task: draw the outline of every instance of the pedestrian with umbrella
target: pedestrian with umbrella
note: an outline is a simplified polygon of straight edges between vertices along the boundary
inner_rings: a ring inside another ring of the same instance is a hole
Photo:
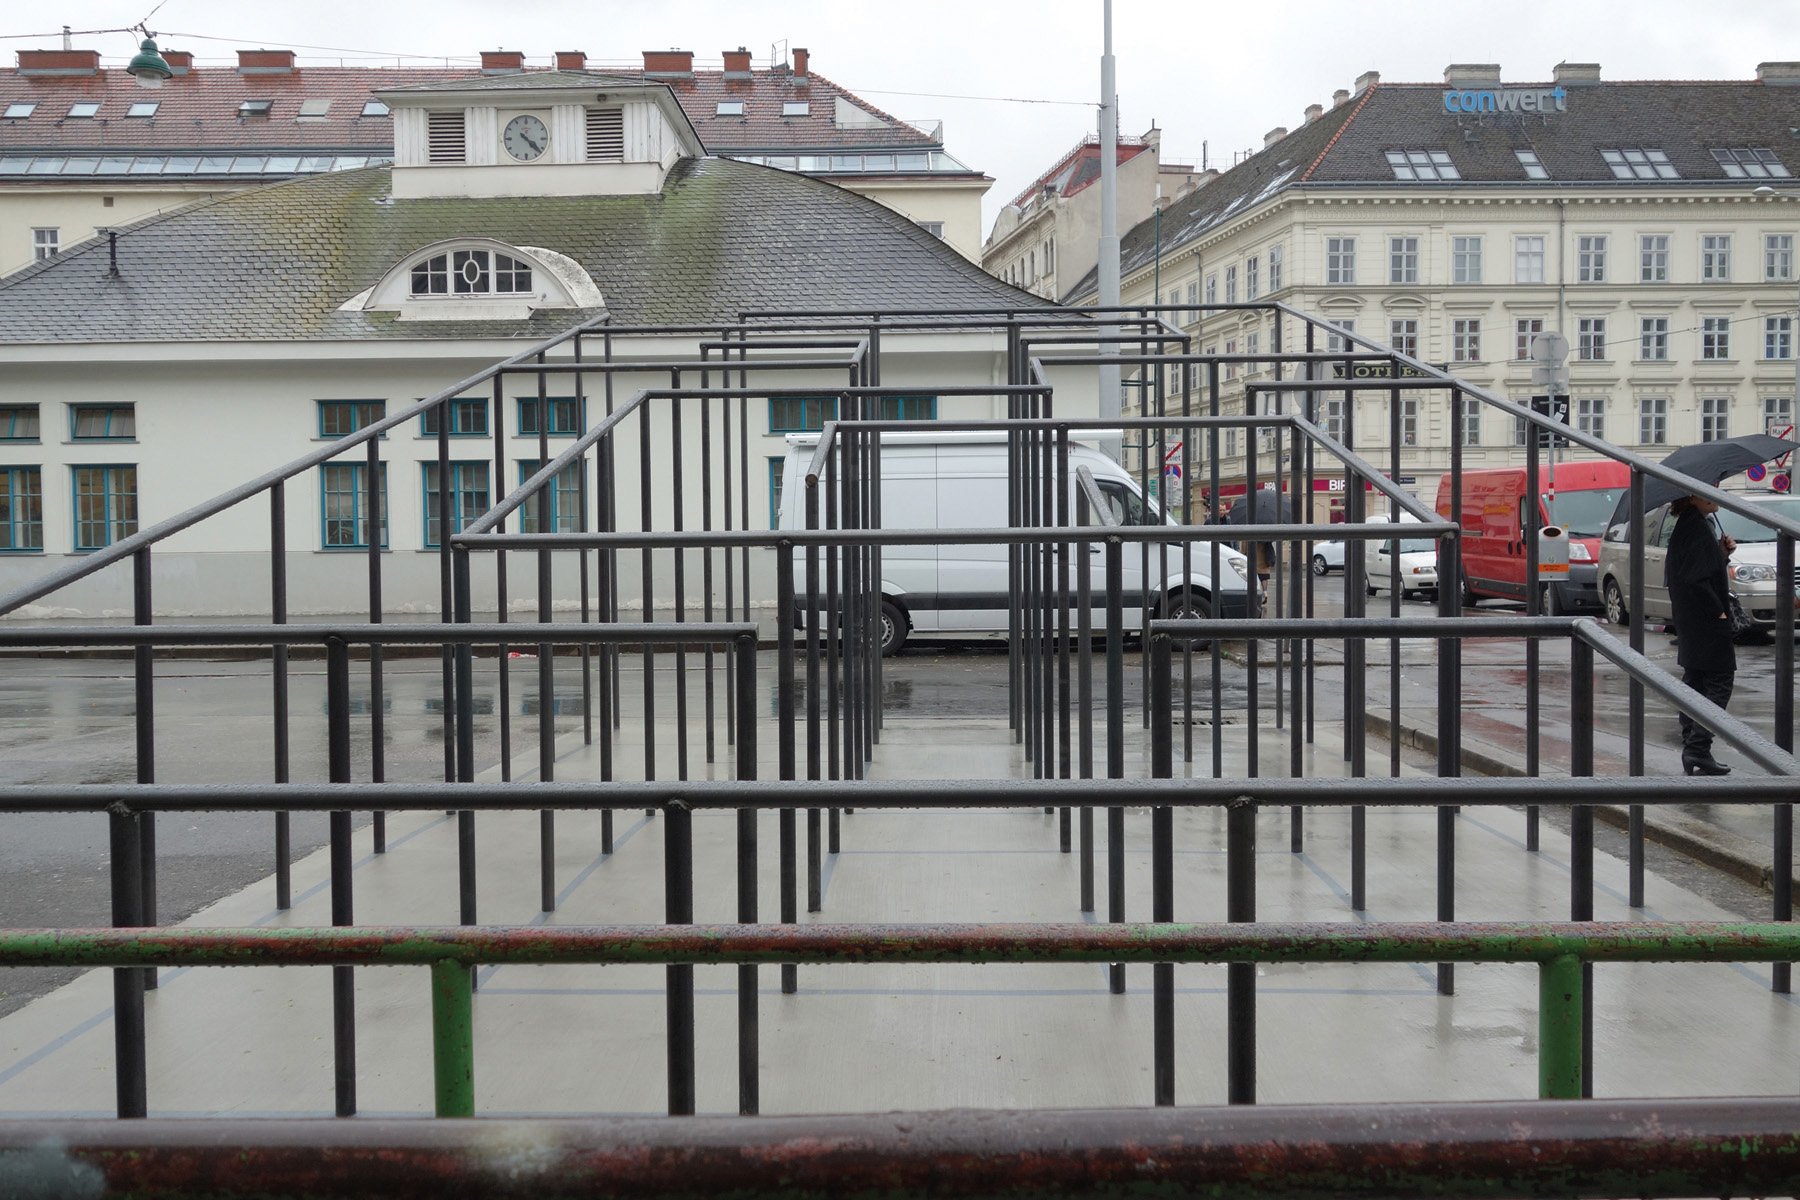
[[[1686,685],[1722,710],[1728,704],[1735,682],[1734,620],[1728,582],[1728,558],[1737,546],[1733,538],[1723,535],[1711,518],[1719,509],[1715,502],[1682,491],[1681,485],[1653,478],[1643,485],[1645,509],[1667,502],[1676,521],[1667,549],[1665,576],[1677,640],[1677,658]],[[1796,443],[1762,434],[1682,446],[1663,460],[1663,465],[1709,485],[1797,449]],[[1682,763],[1686,775],[1722,776],[1731,770],[1712,757],[1713,732],[1684,712],[1679,717],[1683,740]]]
[[[1223,522],[1228,525],[1275,525],[1292,523],[1294,519],[1292,504],[1288,499],[1271,489],[1259,489],[1241,498],[1231,509]],[[1273,542],[1264,541],[1253,543],[1240,543],[1239,549],[1253,561],[1255,571],[1265,592],[1275,558]]]

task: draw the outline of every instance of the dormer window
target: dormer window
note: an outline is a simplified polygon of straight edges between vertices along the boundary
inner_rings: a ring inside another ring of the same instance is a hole
[[[386,103],[378,99],[370,99],[365,102],[360,115],[364,117],[380,117],[390,115],[390,108]]]
[[[238,116],[243,119],[268,119],[272,108],[272,100],[266,99],[245,99],[238,107]]]
[[[480,249],[466,249],[433,256],[414,265],[411,272],[411,294],[415,297],[451,295],[472,296],[513,295],[533,292],[532,270],[529,265],[508,255]]]

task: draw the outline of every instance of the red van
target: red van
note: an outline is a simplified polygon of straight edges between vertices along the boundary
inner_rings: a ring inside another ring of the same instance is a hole
[[[1548,499],[1549,468],[1540,465],[1539,481],[1546,491],[1528,509],[1525,500],[1526,470],[1522,467],[1464,471],[1462,475],[1462,600],[1467,606],[1482,598],[1526,599],[1526,538],[1546,524],[1562,526],[1568,533],[1570,565],[1566,582],[1544,584],[1543,612],[1554,614],[1602,610],[1596,582],[1599,543],[1613,510],[1629,485],[1630,467],[1610,460],[1558,464],[1554,473],[1554,505]],[[1442,476],[1436,507],[1440,516],[1449,517],[1452,510],[1452,475]]]

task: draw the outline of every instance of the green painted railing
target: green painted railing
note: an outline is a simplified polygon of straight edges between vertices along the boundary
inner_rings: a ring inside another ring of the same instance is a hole
[[[532,927],[402,927],[26,930],[0,932],[0,966],[107,966],[423,965],[431,968],[436,1112],[441,1118],[474,1114],[472,966],[488,964],[1035,963],[1298,963],[1531,962],[1539,966],[1540,1098],[1573,1099],[1581,1096],[1583,964],[1597,962],[1800,962],[1800,926],[1768,923],[1435,923],[812,925],[740,925]]]

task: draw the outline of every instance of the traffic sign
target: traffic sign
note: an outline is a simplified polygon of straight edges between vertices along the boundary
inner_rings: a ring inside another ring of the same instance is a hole
[[[1570,397],[1566,394],[1536,395],[1531,398],[1531,406],[1534,411],[1567,426],[1570,410]],[[1540,449],[1566,445],[1566,438],[1538,426],[1537,439]]]
[[[1775,491],[1785,493],[1789,491],[1792,485],[1790,474],[1786,472],[1778,472],[1771,478],[1771,486]]]
[[[1746,471],[1746,476],[1750,482],[1760,483],[1768,476],[1766,464],[1758,463],[1749,467]]]

